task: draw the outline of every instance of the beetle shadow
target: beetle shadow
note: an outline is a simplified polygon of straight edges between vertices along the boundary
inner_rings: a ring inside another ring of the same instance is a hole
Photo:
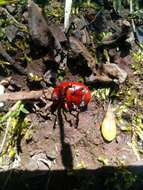
[[[64,125],[64,121],[68,122],[71,127],[73,126],[72,121],[68,119],[68,118],[65,111],[64,110],[61,105],[52,104],[51,107],[51,112],[54,116],[55,114],[54,126],[53,124],[53,129],[55,129],[57,124],[57,122],[60,130],[61,152],[62,163],[66,170],[72,170],[73,168],[73,157],[71,148],[70,144],[65,142],[65,136]],[[80,112],[78,111],[77,110],[76,114],[75,114],[71,112],[70,113],[75,119],[75,123],[74,125],[76,129],[78,126],[79,120],[79,116]],[[84,111],[83,109],[82,111]],[[56,111],[56,115],[55,113]],[[64,116],[64,120],[63,118]]]
[[[69,143],[66,143],[65,140],[64,124],[64,122],[62,113],[62,109],[60,108],[58,108],[57,113],[57,119],[60,130],[60,134],[61,148],[61,155],[63,166],[64,166],[66,170],[72,170],[73,168],[73,157],[71,148]]]

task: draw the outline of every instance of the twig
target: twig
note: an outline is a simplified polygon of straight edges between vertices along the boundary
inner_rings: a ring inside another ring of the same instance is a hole
[[[133,27],[133,32],[136,33],[136,31],[135,24],[133,19],[131,19],[132,29]],[[132,0],[130,0],[130,14],[134,13],[133,12],[133,4]]]
[[[92,21],[87,24],[86,24],[80,29],[82,30],[87,27],[91,25],[93,23],[94,23],[97,18],[100,14],[102,10],[104,10],[103,6],[97,13],[95,16],[95,17]]]
[[[3,149],[6,139],[10,125],[10,123],[11,117],[9,117],[7,121],[5,133],[1,144],[0,151],[0,155],[2,153]]]
[[[28,91],[30,92],[26,91],[14,92],[6,93],[2,95],[0,95],[0,102],[3,101],[14,100],[12,101],[21,100],[27,100],[36,99],[34,100],[40,99],[43,95],[47,98],[45,99],[51,99],[51,96],[53,89],[52,87],[47,89],[36,91]]]

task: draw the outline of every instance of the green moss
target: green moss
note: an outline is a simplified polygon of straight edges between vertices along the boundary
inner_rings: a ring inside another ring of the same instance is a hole
[[[3,128],[4,133],[1,148],[2,153],[1,155],[4,159],[5,155],[7,157],[9,154],[9,159],[14,158],[14,156],[18,154],[18,149],[17,149],[20,144],[20,142],[22,138],[26,133],[30,124],[28,120],[25,119],[25,115],[29,113],[25,108],[23,103],[20,101],[18,101],[10,110],[10,111],[3,115],[0,119],[0,123]]]
[[[61,2],[53,0],[50,0],[47,6],[46,4],[44,7],[44,12],[45,16],[49,17],[53,17],[58,20],[56,21],[59,22],[63,20],[64,16],[64,4],[61,3]]]

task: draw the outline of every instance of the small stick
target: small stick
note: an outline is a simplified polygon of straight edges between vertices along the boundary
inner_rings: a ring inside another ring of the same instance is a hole
[[[20,100],[29,100],[33,99],[35,100],[40,99],[43,95],[47,98],[45,99],[51,99],[51,95],[53,90],[52,86],[51,88],[41,90],[35,91],[28,91],[30,92],[26,91],[14,92],[5,93],[1,95],[0,96],[0,102],[11,100],[15,101]]]
[[[10,123],[11,117],[9,117],[7,122],[6,127],[5,133],[2,141],[1,144],[0,151],[0,155],[2,153],[3,149],[6,139],[8,132],[8,131],[10,127]]]

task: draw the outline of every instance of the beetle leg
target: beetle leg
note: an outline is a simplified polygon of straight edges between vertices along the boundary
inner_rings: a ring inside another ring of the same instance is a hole
[[[75,128],[79,127],[78,126],[79,120],[79,115],[80,111],[76,111],[76,114],[75,114],[72,112],[69,113],[75,118]]]
[[[76,115],[76,119],[75,128],[78,128],[79,120],[79,112],[80,114],[79,110]]]
[[[67,122],[69,123],[72,128],[72,124],[73,125],[71,120],[69,120],[64,109],[62,109],[63,114],[66,121]]]

